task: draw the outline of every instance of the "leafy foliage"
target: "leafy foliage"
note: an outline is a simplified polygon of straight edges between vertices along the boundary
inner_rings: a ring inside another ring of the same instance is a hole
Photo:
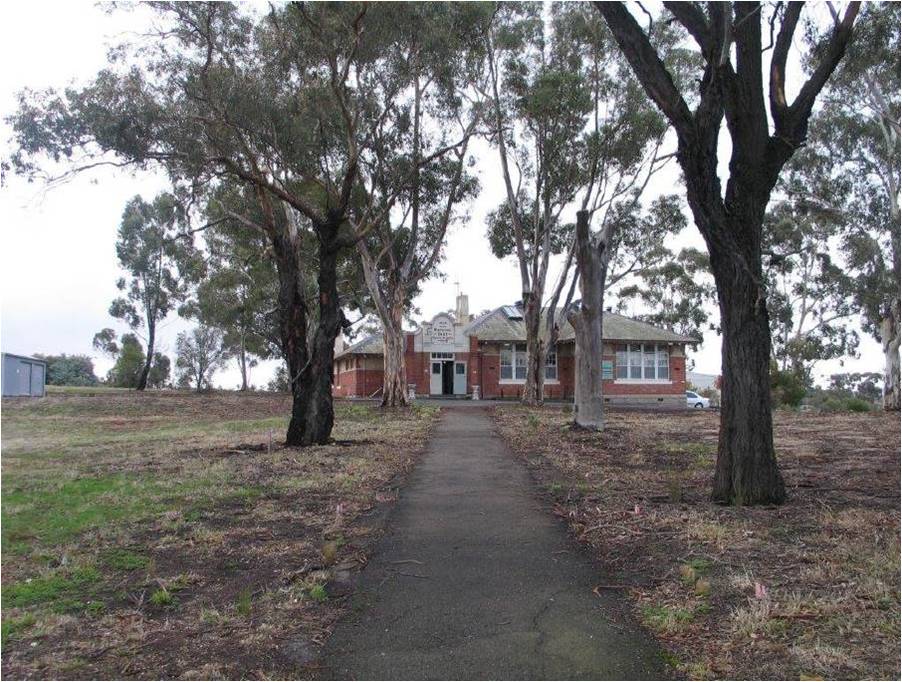
[[[136,388],[145,364],[145,355],[141,343],[134,334],[128,333],[122,335],[119,344],[115,346],[117,350],[115,365],[109,370],[106,380],[107,384],[115,387]]]
[[[189,332],[183,332],[178,335],[176,343],[176,368],[179,386],[192,387],[199,392],[210,389],[212,376],[224,363],[228,358],[228,350],[224,345],[222,332],[217,329],[201,325]]]
[[[68,355],[64,353],[59,355],[47,355],[35,354],[34,357],[42,359],[47,363],[47,374],[46,381],[48,385],[71,386],[92,386],[97,384],[97,378],[94,372],[93,360],[89,356],[83,355]]]
[[[143,348],[136,334],[124,333],[117,342],[114,330],[107,328],[95,334],[93,343],[94,347],[115,359],[115,363],[108,373],[106,379],[108,385],[125,388],[137,388],[145,368],[148,365],[146,386],[152,388],[162,388],[168,385],[171,365],[169,357],[159,352],[155,352],[149,365]]]
[[[842,236],[841,215],[811,198],[809,189],[824,183],[823,160],[809,150],[803,150],[792,161],[780,185],[781,194],[785,197],[772,205],[765,220],[764,249],[768,257],[765,275],[768,280],[768,310],[770,317],[773,355],[781,368],[810,374],[812,364],[817,361],[837,358],[854,352],[858,342],[857,332],[849,328],[848,321],[855,311],[853,300],[856,284],[833,255]]]

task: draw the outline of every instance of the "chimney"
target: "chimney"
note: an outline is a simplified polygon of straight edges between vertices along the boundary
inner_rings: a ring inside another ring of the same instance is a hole
[[[464,294],[458,294],[456,302],[456,321],[459,323],[466,323],[469,319],[468,297]]]

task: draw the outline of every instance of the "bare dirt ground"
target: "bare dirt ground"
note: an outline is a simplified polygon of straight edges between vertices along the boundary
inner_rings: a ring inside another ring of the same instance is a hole
[[[606,576],[595,592],[604,601],[614,590],[628,593],[638,616],[666,649],[668,661],[686,677],[766,679],[900,678],[900,417],[881,413],[824,415],[776,413],[775,420],[777,456],[789,490],[789,501],[781,507],[735,508],[712,505],[708,499],[718,432],[718,414],[610,412],[607,430],[599,434],[570,430],[570,417],[559,408],[531,409],[506,405],[495,409],[497,427],[553,499],[555,513],[567,519],[573,532],[599,558]]]
[[[281,448],[290,402],[285,396],[225,393],[202,396],[179,392],[131,393],[94,391],[57,394],[41,400],[3,400],[2,672],[5,678],[290,678],[314,675],[320,645],[348,604],[344,599],[381,528],[384,514],[396,497],[397,486],[422,450],[437,411],[426,408],[384,413],[371,406],[338,404],[334,444],[304,449]]]

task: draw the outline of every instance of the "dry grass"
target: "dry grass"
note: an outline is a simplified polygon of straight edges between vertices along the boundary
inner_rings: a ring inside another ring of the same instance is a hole
[[[682,675],[695,678],[797,679],[801,677],[898,679],[900,675],[900,479],[900,434],[897,414],[775,415],[776,449],[790,494],[788,503],[778,508],[729,508],[708,502],[718,429],[717,414],[611,412],[605,433],[596,434],[569,430],[568,416],[553,408],[537,410],[506,406],[495,411],[499,430],[523,457],[544,489],[554,482],[555,509],[612,573],[605,582],[626,585],[639,617],[664,645],[669,659]]]
[[[294,677],[311,675],[320,643],[345,607],[343,598],[377,534],[399,479],[422,449],[435,413],[429,409],[385,413],[365,405],[338,404],[334,444],[300,450],[280,447],[290,405],[286,397],[269,395],[97,392],[55,393],[42,400],[3,400],[3,645],[2,674],[9,678],[129,678]]]

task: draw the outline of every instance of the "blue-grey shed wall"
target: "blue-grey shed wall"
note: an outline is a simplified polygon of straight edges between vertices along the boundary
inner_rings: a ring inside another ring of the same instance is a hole
[[[46,365],[43,361],[13,354],[2,353],[2,396],[7,397],[26,396],[43,397],[45,393]]]

